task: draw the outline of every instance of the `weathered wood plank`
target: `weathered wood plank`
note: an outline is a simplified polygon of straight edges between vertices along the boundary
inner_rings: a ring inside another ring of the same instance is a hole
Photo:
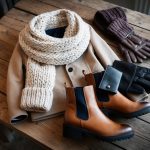
[[[0,92],[5,93],[6,93],[6,78],[0,75]]]
[[[9,119],[8,110],[6,98],[6,95],[5,95],[1,93],[0,94],[0,119],[4,121],[4,122],[8,122]]]
[[[1,24],[12,29],[14,29],[18,31],[22,30],[24,27],[26,23],[19,21],[15,20],[14,22],[14,19],[6,16],[2,17],[0,20],[0,24]]]
[[[0,76],[6,77],[7,72],[8,62],[0,59]]]
[[[4,93],[6,93],[6,82],[7,74],[8,66],[8,62],[0,59],[0,91]]]
[[[116,144],[120,146],[126,150],[149,150],[150,144],[150,142],[146,140],[142,137],[142,138],[139,136],[135,134],[134,138],[130,139],[131,140],[126,140],[118,142],[115,142]]]
[[[141,120],[137,118],[134,118],[130,119],[119,119],[119,122],[124,123],[126,123],[132,126],[137,136],[138,135],[142,137],[150,142],[150,124],[146,122],[143,120]],[[150,115],[149,113],[148,115]]]
[[[37,0],[23,0],[22,2],[22,0],[16,4],[15,7],[19,8],[23,10],[25,10],[31,13],[35,14],[39,14],[44,12],[53,11],[51,10],[56,10],[57,8],[53,6],[45,4]],[[35,11],[34,12],[32,11],[34,8]]]
[[[5,42],[11,46],[15,46],[14,45],[16,42],[18,38],[18,33],[16,31],[12,30],[9,28],[9,29],[2,25],[0,25],[0,40]]]
[[[6,61],[9,61],[10,58],[13,50],[13,47],[12,47],[3,41],[0,40],[0,58]]]
[[[127,18],[129,22],[130,23],[136,26],[143,28],[143,29],[150,30],[150,26],[149,21],[150,23],[150,18],[149,16],[136,11],[135,11],[125,8],[127,16]],[[101,10],[111,8],[117,6],[117,5],[112,4],[102,0],[80,0],[82,1],[78,0],[69,0],[67,1],[78,3],[76,4],[81,4],[95,9],[97,10]],[[44,1],[47,3],[50,3],[49,0],[41,0]]]
[[[10,10],[9,11],[6,15],[6,16],[14,19],[19,20],[23,22],[27,23],[36,15],[29,14],[31,13],[26,12],[13,8]]]

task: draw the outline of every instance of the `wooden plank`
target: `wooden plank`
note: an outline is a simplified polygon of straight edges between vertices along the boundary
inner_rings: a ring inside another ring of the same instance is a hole
[[[37,0],[22,0],[16,4],[15,7],[25,10],[26,7],[26,11],[27,11],[33,14],[39,14],[44,12],[53,11],[51,10],[56,10],[57,8],[53,6],[45,4]],[[36,11],[32,12],[33,8],[35,10]]]
[[[124,123],[126,123],[132,126],[137,136],[138,134],[141,138],[142,137],[150,142],[150,124],[142,120],[135,118],[131,118],[133,119],[119,119],[119,122]]]
[[[0,92],[7,94],[6,93],[6,77],[0,76]]]
[[[13,47],[16,42],[17,42],[18,37],[18,33],[16,31],[12,30],[9,28],[9,29],[2,25],[0,25],[0,40],[3,41]]]
[[[0,119],[1,119],[6,122],[8,122],[9,119],[8,110],[6,99],[6,95],[5,95],[1,93],[0,94]]]
[[[139,118],[144,121],[150,124],[150,114],[148,114],[138,117]]]
[[[8,66],[8,62],[0,59],[0,91],[4,93],[6,93],[6,82],[7,74]]]
[[[149,21],[150,23],[150,18],[149,16],[139,12],[131,10],[130,9],[124,8],[126,12],[127,16],[127,18],[129,22],[130,23],[134,25],[142,28],[148,30],[150,30],[150,26]],[[78,0],[69,0],[67,1],[73,2],[79,4],[80,4],[93,8],[97,10],[102,10],[118,6],[113,4],[112,4],[108,2],[101,0],[80,0],[82,1]],[[49,0],[41,0],[44,1],[47,3],[50,3]]]
[[[10,58],[13,50],[13,47],[12,47],[3,41],[0,40],[0,57],[2,60],[9,61]]]
[[[0,69],[1,67],[0,72],[0,76],[6,77],[8,66],[8,62],[0,59]]]
[[[150,142],[146,140],[142,137],[142,138],[139,136],[135,135],[134,138],[129,139],[131,140],[124,140],[119,142],[115,142],[115,143],[126,150],[149,150],[150,146]]]
[[[35,0],[23,0],[19,2],[18,2],[15,7],[18,8],[31,12],[35,14],[39,14],[44,12],[47,11],[48,11],[47,7],[48,8],[51,7],[53,4],[53,9],[49,9],[49,12],[50,11],[55,10],[59,8],[65,8],[76,11],[77,12],[82,16],[84,16],[84,18],[88,20],[92,20],[93,16],[94,13],[96,12],[95,9],[91,8],[88,9],[87,7],[83,5],[84,6],[77,5],[79,4],[73,5],[66,5],[68,4],[67,1],[63,1],[63,4],[62,1],[52,1],[52,4],[50,0],[50,5],[46,4],[47,3],[42,3],[42,2],[41,0],[40,5],[37,1],[37,0],[36,1],[36,3],[37,9],[34,5],[35,5],[34,1],[35,3]],[[31,4],[33,7],[33,9],[32,9],[28,7]],[[91,13],[89,13],[87,15],[87,11]],[[34,9],[36,8],[36,10]]]
[[[23,22],[27,23],[36,15],[29,14],[31,13],[26,12],[13,8],[6,14],[6,16],[14,19],[19,20]]]
[[[21,31],[24,27],[26,23],[19,21],[15,20],[15,22],[13,18],[10,18],[6,16],[2,17],[0,20],[0,24],[10,28],[13,29],[18,30],[16,31]]]

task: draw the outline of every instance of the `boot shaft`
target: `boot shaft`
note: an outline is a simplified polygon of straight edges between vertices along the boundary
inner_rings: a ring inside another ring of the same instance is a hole
[[[132,132],[132,129],[128,126],[119,124],[114,122],[105,116],[101,110],[99,108],[97,104],[97,100],[95,94],[94,89],[92,85],[89,86],[73,88],[66,88],[67,105],[65,113],[64,128],[64,135],[67,136],[78,136],[77,133],[83,134],[81,133],[83,132],[85,133],[89,131],[96,135],[100,135],[100,137],[107,137],[109,140],[113,137],[117,137],[117,138],[121,135],[123,135],[128,132]]]
[[[70,118],[74,118],[76,120],[88,120],[89,118],[89,113],[93,110],[97,110],[99,109],[96,102],[96,98],[93,86],[91,84],[90,86],[80,87],[73,88],[71,87],[67,87],[66,89],[66,93],[67,105],[65,113],[65,121],[69,120],[73,120]]]

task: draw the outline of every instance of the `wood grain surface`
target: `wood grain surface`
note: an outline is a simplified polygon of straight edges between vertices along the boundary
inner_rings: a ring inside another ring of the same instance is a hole
[[[7,105],[6,98],[6,86],[7,70],[9,61],[13,51],[13,49],[18,39],[18,34],[24,27],[34,16],[44,12],[51,11],[62,8],[70,9],[77,12],[83,19],[92,25],[93,18],[96,11],[109,8],[116,6],[101,0],[81,0],[83,1],[75,0],[69,0],[65,1],[61,0],[21,0],[16,4],[14,8],[9,11],[5,16],[0,19],[0,119],[9,125]],[[43,121],[34,123],[29,120],[23,123],[12,126],[24,134],[46,146],[51,149],[60,150],[123,150],[127,149],[130,150],[150,150],[150,115],[148,114],[141,117],[136,118],[132,119],[118,119],[117,121],[130,124],[135,130],[135,135],[132,139],[119,142],[114,142],[110,143],[104,142],[94,138],[86,138],[83,140],[77,140],[67,139],[62,136],[62,132],[63,116],[61,116]],[[150,38],[150,17],[141,13],[126,9],[127,16],[130,23],[134,28],[137,33],[146,38]],[[119,57],[122,57],[120,53],[117,49],[117,45],[114,41],[109,39],[103,34],[94,27],[98,34],[107,41],[107,42]],[[148,60],[143,63],[144,66],[150,67],[150,61]]]

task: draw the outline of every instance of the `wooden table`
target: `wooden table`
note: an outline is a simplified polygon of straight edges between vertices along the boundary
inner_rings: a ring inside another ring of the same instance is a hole
[[[18,34],[24,27],[34,16],[44,12],[55,10],[61,8],[66,8],[75,11],[88,22],[91,23],[95,13],[98,10],[106,9],[115,6],[111,4],[100,0],[69,0],[65,1],[61,0],[22,0],[17,3],[15,7],[8,12],[4,17],[0,19],[0,119],[4,122],[8,124],[8,115],[6,99],[6,78],[8,63],[12,53],[14,47],[18,39]],[[63,116],[58,117],[50,119],[36,123],[32,123],[28,121],[24,123],[15,125],[13,127],[51,149],[60,150],[84,150],[88,149],[97,150],[119,150],[123,149],[134,150],[150,150],[150,113],[141,117],[126,120],[125,118],[118,121],[123,122],[130,124],[135,130],[135,135],[133,139],[128,140],[109,143],[100,141],[100,140],[92,138],[86,138],[83,140],[75,140],[63,138],[62,134],[62,130]],[[134,27],[136,32],[142,36],[150,39],[150,16],[145,15],[138,12],[132,11],[127,9],[126,12],[130,24]],[[108,43],[117,54],[121,57],[117,52],[115,43],[112,41],[107,39],[102,33],[98,32]],[[150,67],[149,61],[143,63],[143,65]]]

